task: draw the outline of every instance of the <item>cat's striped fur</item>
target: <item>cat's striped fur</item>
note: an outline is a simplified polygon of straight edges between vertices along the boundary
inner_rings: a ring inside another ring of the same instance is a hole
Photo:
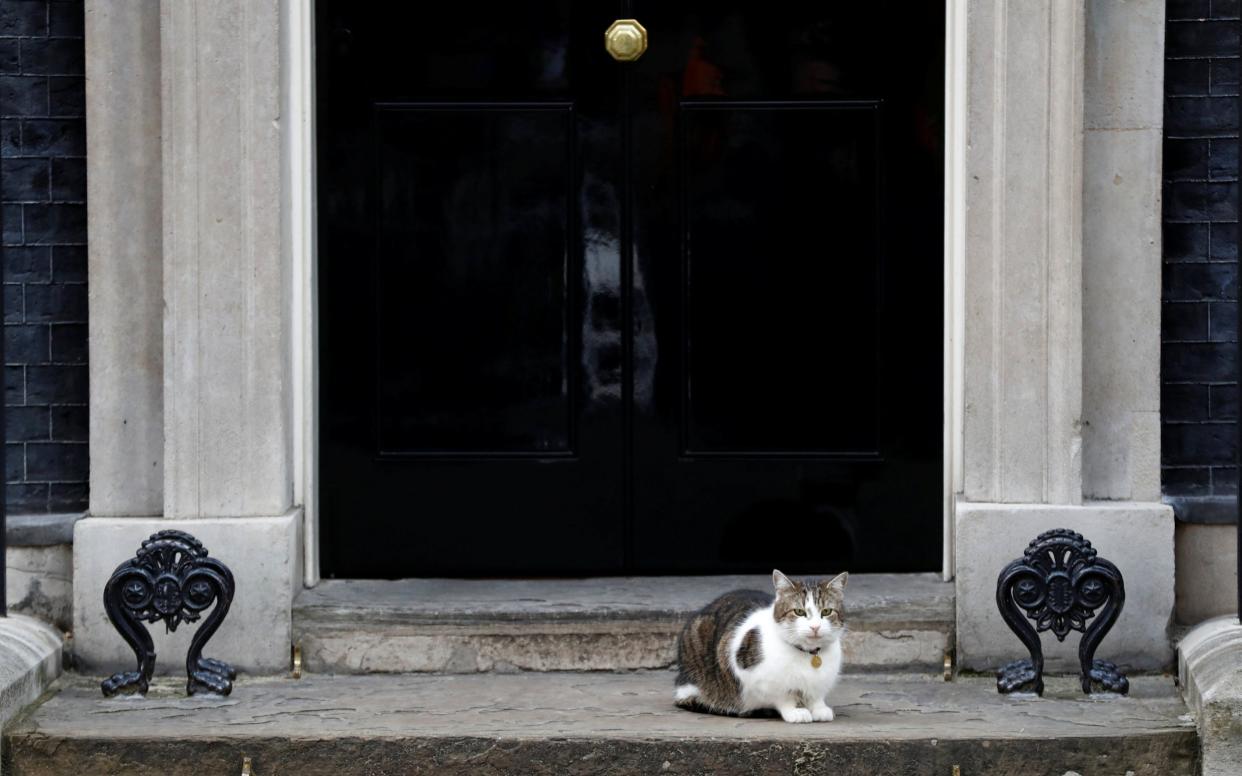
[[[736,590],[717,598],[689,619],[678,640],[679,673],[676,682],[675,703],[684,708],[726,715],[749,715],[775,709],[787,721],[828,720],[833,716],[825,698],[838,677],[841,662],[840,639],[844,631],[844,589],[848,576],[843,573],[830,580],[791,580],[774,570],[775,595],[755,590]]]

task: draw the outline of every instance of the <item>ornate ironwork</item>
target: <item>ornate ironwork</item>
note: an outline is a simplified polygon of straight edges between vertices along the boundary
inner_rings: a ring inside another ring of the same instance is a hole
[[[1011,662],[996,672],[998,692],[1030,691],[1042,695],[1044,660],[1039,633],[1050,631],[1062,642],[1072,629],[1083,633],[1078,650],[1083,692],[1128,692],[1129,682],[1113,662],[1094,659],[1096,649],[1119,617],[1125,598],[1122,573],[1111,563],[1099,556],[1089,541],[1076,532],[1066,529],[1054,529],[1041,534],[1029,544],[1022,557],[1006,566],[999,575],[996,596],[1001,616],[1030,652],[1030,658]],[[1034,628],[1027,619],[1035,621]]]
[[[105,696],[121,693],[146,693],[154,669],[156,656],[152,639],[144,623],[164,622],[169,633],[175,631],[180,624],[197,622],[207,609],[211,609],[192,639],[186,658],[187,694],[203,693],[230,694],[237,673],[228,663],[202,656],[204,647],[227,615],[235,590],[233,574],[222,562],[208,556],[208,551],[196,538],[182,531],[166,530],[154,534],[143,542],[135,557],[119,565],[104,588],[104,606],[109,619],[136,655],[137,670],[116,673],[101,684]]]

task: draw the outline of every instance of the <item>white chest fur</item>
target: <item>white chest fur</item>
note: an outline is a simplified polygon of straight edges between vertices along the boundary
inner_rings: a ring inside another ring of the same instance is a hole
[[[826,713],[831,720],[831,709],[826,706],[827,697],[837,682],[842,664],[842,653],[839,641],[831,640],[817,652],[822,664],[814,666],[813,655],[797,648],[785,641],[769,607],[751,614],[733,636],[730,646],[732,668],[739,679],[743,710],[776,709],[788,720],[787,711],[797,706],[808,710],[807,718],[789,721],[811,721],[809,713],[821,709],[816,719]],[[759,633],[762,659],[750,668],[742,668],[736,661],[737,651],[746,633],[756,627]]]

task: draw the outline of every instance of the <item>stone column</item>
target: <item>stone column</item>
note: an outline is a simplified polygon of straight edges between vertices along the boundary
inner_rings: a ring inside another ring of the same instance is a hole
[[[1162,67],[1163,16],[1143,3],[1119,5],[1102,0],[1033,0],[1021,3],[958,0],[966,15],[965,70],[966,105],[964,294],[963,485],[955,503],[958,656],[962,667],[985,670],[1025,654],[996,611],[996,576],[1039,532],[1059,526],[1081,532],[1127,575],[1127,611],[1098,654],[1138,668],[1166,667],[1173,655],[1166,629],[1173,606],[1173,529],[1171,512],[1158,502],[1158,436],[1149,434],[1158,372],[1159,248],[1150,243],[1159,224],[1159,163],[1153,163],[1153,146],[1100,134],[1137,102],[1145,122],[1159,109],[1159,84],[1151,88],[1151,72]],[[1076,640],[1044,645],[1051,670],[1076,669]],[[1128,500],[1092,501],[1096,496]]]
[[[143,183],[154,184],[140,193],[145,220],[114,225],[143,246],[141,253],[106,254],[120,265],[108,271],[122,278],[149,270],[143,281],[91,307],[91,326],[118,331],[128,317],[144,315],[142,331],[155,334],[117,354],[91,354],[97,369],[111,357],[117,370],[133,370],[137,362],[154,366],[141,388],[162,400],[162,412],[144,419],[157,424],[159,445],[147,452],[164,465],[139,507],[126,502],[105,514],[80,521],[75,534],[75,641],[77,654],[88,668],[103,673],[133,660],[106,619],[100,601],[102,586],[115,566],[133,554],[145,536],[168,527],[191,532],[235,572],[238,592],[229,615],[211,644],[211,653],[251,671],[280,671],[289,665],[292,599],[301,586],[300,514],[293,502],[292,451],[290,253],[286,248],[287,153],[282,124],[283,3],[279,0],[96,0],[91,11],[129,17],[130,24],[88,25],[89,103],[102,108],[109,120],[133,130],[126,144],[147,148],[146,165],[131,165],[104,152],[91,158],[92,170],[122,181],[112,198],[123,201]],[[162,670],[178,671],[193,628],[184,628],[172,637],[154,633]],[[141,20],[145,37],[132,67],[114,68],[108,59],[132,48],[132,26]],[[99,424],[124,424],[115,405],[92,406]],[[111,89],[131,89],[135,66],[143,77],[158,79],[136,92],[112,97]],[[144,120],[119,118],[123,112],[137,112]],[[154,190],[158,208],[146,200]]]
[[[280,8],[279,0],[167,0],[161,4],[163,86],[165,367],[164,510],[167,517],[276,515],[291,506],[291,417],[289,389],[289,283],[281,245]]]
[[[160,32],[158,4],[136,0],[87,0],[85,7],[89,258],[88,262],[90,377],[90,513],[98,516],[157,515],[163,512],[164,444],[163,385],[163,285],[161,169]]]

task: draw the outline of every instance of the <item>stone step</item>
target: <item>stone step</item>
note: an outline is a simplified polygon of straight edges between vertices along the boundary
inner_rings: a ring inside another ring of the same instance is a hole
[[[688,616],[722,592],[740,588],[770,589],[770,578],[762,576],[606,578],[573,580],[327,580],[301,594],[293,607],[293,643],[300,646],[306,671],[336,673],[632,670],[666,668],[674,661],[676,636]],[[884,670],[942,671],[944,655],[953,647],[954,587],[934,574],[851,575],[846,603],[846,661],[852,671]]]
[[[10,726],[4,737],[5,773],[14,776],[105,776],[198,776],[240,773],[244,756],[251,758],[254,776],[340,774],[663,774],[887,774],[950,776],[957,765],[964,776],[1124,776],[1193,776],[1199,741],[1170,677],[1136,677],[1129,698],[1084,699],[1072,678],[1053,678],[1043,699],[999,696],[989,678],[967,678],[948,683],[926,676],[846,675],[835,697],[836,721],[792,726],[777,719],[743,719],[703,715],[677,709],[671,703],[672,672],[429,675],[307,676],[303,680],[241,677],[229,698],[185,698],[181,682],[160,678],[147,698],[103,699],[96,678],[62,678],[53,695]]]

